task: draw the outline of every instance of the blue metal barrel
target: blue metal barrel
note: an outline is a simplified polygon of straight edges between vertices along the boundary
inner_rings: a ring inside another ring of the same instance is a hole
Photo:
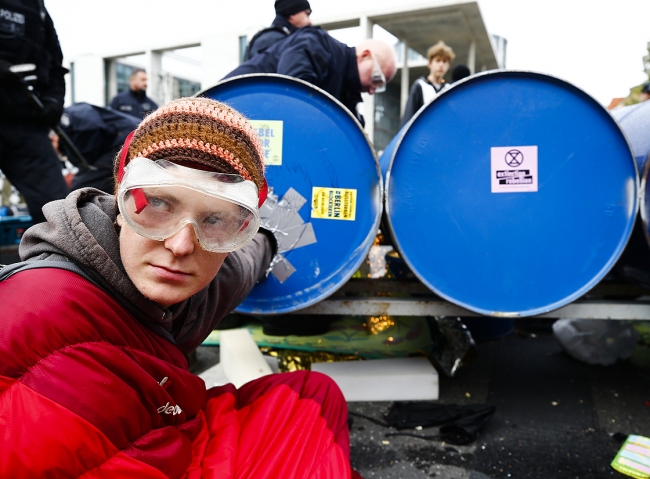
[[[615,271],[624,278],[650,288],[650,192],[647,187],[648,177],[650,173],[648,161],[650,154],[650,100],[633,105],[612,110],[612,114],[625,134],[632,148],[641,179],[640,220],[637,218],[634,228],[627,246],[615,267]]]
[[[582,90],[551,76],[529,72],[493,71],[470,77],[449,88],[414,116],[384,153],[379,162],[386,167],[386,213],[389,230],[402,257],[420,280],[436,293],[454,303],[483,315],[514,317],[540,314],[560,307],[580,297],[606,275],[624,249],[632,229],[638,206],[638,173],[628,142],[609,113]]]
[[[276,258],[272,272],[266,280],[258,284],[237,310],[244,313],[261,314],[278,314],[296,311],[314,304],[332,294],[354,274],[365,259],[375,237],[382,211],[382,180],[376,156],[361,126],[348,110],[332,96],[308,83],[285,76],[262,74],[230,78],[199,94],[228,104],[247,116],[258,131],[266,157],[267,180],[272,193],[260,210],[264,223],[279,239],[281,256]],[[275,203],[273,210],[267,207]]]
[[[640,103],[625,107],[618,108],[611,111],[612,116],[616,119],[621,128],[625,134],[632,148],[640,175],[643,172],[650,153],[650,101]]]

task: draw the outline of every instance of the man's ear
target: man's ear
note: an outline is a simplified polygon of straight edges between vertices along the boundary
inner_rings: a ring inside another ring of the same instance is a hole
[[[366,49],[356,54],[359,61],[360,62],[364,60],[372,55],[370,50],[368,49]]]
[[[118,214],[116,218],[116,222],[120,228],[123,227],[124,220],[121,214]]]

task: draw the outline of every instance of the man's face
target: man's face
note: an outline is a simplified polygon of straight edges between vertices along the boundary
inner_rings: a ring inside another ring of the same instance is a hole
[[[434,77],[441,78],[446,74],[450,67],[450,63],[448,59],[440,56],[436,56],[431,59],[428,66],[431,73]]]
[[[384,81],[383,83],[385,88],[386,78],[378,62],[370,53],[366,51],[357,59],[357,63],[360,82],[362,87],[361,91],[366,92],[370,94],[374,94],[378,87],[381,87],[380,82],[376,82],[380,74]]]
[[[646,101],[650,99],[650,92],[641,92],[640,97],[640,101],[642,102]]]
[[[148,80],[146,72],[137,72],[130,80],[130,89],[137,92],[142,91],[146,91],[147,87],[147,80]]]
[[[165,307],[181,302],[205,288],[217,274],[228,253],[216,253],[204,250],[200,245],[191,225],[187,225],[173,236],[163,241],[152,240],[135,233],[119,214],[116,221],[121,228],[119,239],[121,258],[127,274],[137,288],[144,296]]]
[[[290,23],[297,28],[305,27],[311,25],[311,20],[310,18],[311,10],[307,9],[307,10],[302,11],[288,17]]]

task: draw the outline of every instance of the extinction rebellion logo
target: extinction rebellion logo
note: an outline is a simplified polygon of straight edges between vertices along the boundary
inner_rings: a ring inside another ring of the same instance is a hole
[[[533,181],[533,178],[529,169],[511,169],[507,170],[497,170],[496,173],[499,185],[532,185]],[[504,159],[506,165],[512,168],[517,168],[524,162],[524,155],[519,149],[511,149],[506,152]]]
[[[534,192],[538,191],[538,149],[537,145],[513,145],[509,146],[490,147],[490,172],[491,176],[490,180],[492,193],[505,193]]]

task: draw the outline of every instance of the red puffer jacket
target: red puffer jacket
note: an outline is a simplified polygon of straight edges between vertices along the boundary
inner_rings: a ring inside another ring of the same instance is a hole
[[[19,272],[0,283],[0,478],[125,477],[170,479],[177,478],[350,478],[347,408],[338,388],[326,376],[305,372],[271,375],[252,382],[237,390],[230,385],[206,391],[204,381],[189,372],[184,355],[174,346],[139,323],[106,292],[72,272],[56,269],[35,269]]]

